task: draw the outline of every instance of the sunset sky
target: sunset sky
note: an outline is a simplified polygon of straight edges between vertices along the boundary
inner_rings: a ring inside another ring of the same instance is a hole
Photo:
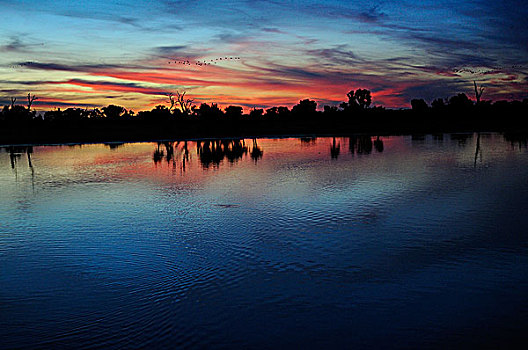
[[[278,1],[274,0],[180,1],[48,1],[0,1],[2,16],[0,23],[0,105],[8,104],[12,96],[23,102],[29,91],[39,96],[34,106],[41,110],[67,106],[94,107],[116,104],[139,111],[167,102],[167,92],[185,91],[196,102],[215,102],[224,107],[231,104],[248,107],[290,106],[305,98],[315,99],[319,104],[335,105],[346,99],[346,94],[350,89],[366,88],[372,91],[374,104],[389,107],[407,107],[411,98],[423,98],[429,102],[436,97],[446,97],[465,91],[471,98],[473,79],[485,86],[484,99],[528,99],[528,8],[525,1],[458,0],[420,1]],[[195,65],[204,60],[210,65]],[[174,63],[188,60],[190,64]]]

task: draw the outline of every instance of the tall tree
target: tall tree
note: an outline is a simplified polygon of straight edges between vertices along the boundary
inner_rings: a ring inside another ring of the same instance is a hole
[[[480,104],[481,97],[483,93],[484,89],[485,88],[481,86],[478,88],[475,80],[474,82],[474,86],[476,101],[477,104]]]
[[[191,113],[194,100],[193,99],[185,98],[186,92],[181,93],[178,91],[176,91],[177,103],[179,104],[180,108],[183,113],[188,115]]]
[[[353,108],[351,109],[358,108],[362,110],[367,109],[370,105],[372,101],[371,92],[366,89],[357,89],[356,91],[352,90],[347,94],[348,100],[348,106],[342,104],[342,107],[349,108]]]
[[[31,96],[31,93],[28,93],[27,97],[28,103],[28,113],[31,109],[31,105],[32,105],[34,100],[38,99],[35,95]]]

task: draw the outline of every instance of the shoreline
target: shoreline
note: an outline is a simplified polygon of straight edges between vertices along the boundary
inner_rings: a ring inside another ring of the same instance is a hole
[[[300,138],[320,138],[362,136],[366,135],[383,137],[400,136],[425,135],[446,134],[456,134],[471,135],[476,133],[487,134],[501,134],[510,133],[520,135],[528,135],[528,131],[494,130],[451,130],[447,131],[423,131],[384,133],[367,132],[337,133],[311,133],[271,134],[215,136],[195,136],[166,138],[132,139],[90,140],[92,141],[75,141],[59,142],[55,141],[43,142],[21,142],[5,143],[0,141],[0,148],[15,147],[61,146],[93,145],[100,144],[117,145],[133,143],[157,143],[177,141],[200,141],[250,139],[277,139]]]
[[[236,125],[205,124],[199,123],[154,125],[150,124],[138,125],[41,125],[41,127],[32,126],[27,128],[19,127],[0,128],[0,146],[45,145],[66,145],[112,143],[183,141],[221,139],[285,138],[320,137],[346,137],[354,135],[389,136],[425,134],[476,133],[474,132],[524,134],[528,133],[528,129],[520,126],[510,125],[492,125],[485,123],[479,127],[471,126],[466,124],[458,125],[383,125],[362,125],[345,123],[341,125],[331,124],[322,124],[309,122],[304,124],[296,123],[277,124],[243,123]]]

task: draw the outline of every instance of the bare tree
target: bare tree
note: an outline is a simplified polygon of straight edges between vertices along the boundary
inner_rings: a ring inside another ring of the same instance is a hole
[[[173,93],[169,93],[167,94],[168,96],[170,105],[169,109],[170,113],[174,107],[175,103],[175,101],[173,97]]]
[[[480,100],[484,90],[484,87],[481,86],[478,88],[475,80],[474,82],[474,85],[476,101],[478,101],[475,103],[479,104],[480,102]]]
[[[192,99],[185,99],[186,92],[181,93],[178,91],[176,91],[177,102],[179,105],[182,112],[186,114],[190,114],[192,105],[194,100]]]
[[[17,99],[16,97],[11,97],[11,107],[9,108],[13,109],[15,105],[15,103]]]
[[[28,101],[28,112],[30,111],[31,107],[32,104],[34,100],[38,99],[35,95],[31,96],[31,93],[28,93],[27,99]]]

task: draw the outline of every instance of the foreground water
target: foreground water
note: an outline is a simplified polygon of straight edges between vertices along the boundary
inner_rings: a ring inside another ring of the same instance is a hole
[[[274,139],[66,146],[12,147],[0,151],[0,348],[172,348],[176,347],[323,348],[386,348],[507,347],[528,342],[528,153],[525,143],[512,143],[497,134],[365,138]]]

